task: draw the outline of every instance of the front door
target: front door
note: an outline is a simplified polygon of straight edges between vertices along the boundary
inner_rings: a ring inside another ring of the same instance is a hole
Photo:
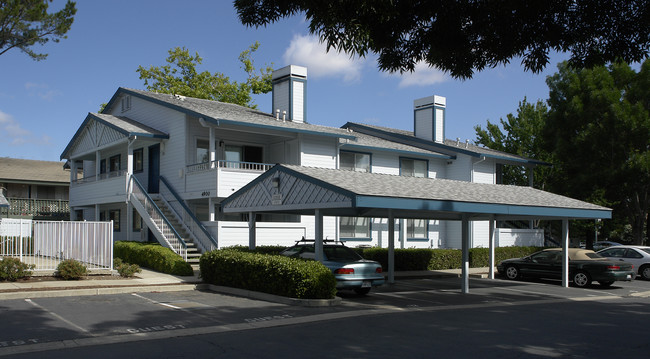
[[[159,191],[160,162],[160,146],[161,145],[157,144],[149,147],[149,158],[148,165],[149,163],[148,180],[148,193],[158,193]]]

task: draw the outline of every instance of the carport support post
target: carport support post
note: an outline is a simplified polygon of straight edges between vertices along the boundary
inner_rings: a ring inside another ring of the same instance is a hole
[[[250,212],[248,213],[249,217],[249,249],[254,250],[256,246],[256,229],[255,214],[254,212]]]
[[[324,261],[323,250],[323,215],[320,209],[316,209],[315,212],[315,260],[322,262]]]
[[[389,209],[388,212],[388,257],[388,283],[393,285],[394,281],[394,277],[395,267],[394,258],[395,236],[395,220],[392,209]]]
[[[562,287],[569,287],[569,260],[568,256],[569,240],[569,224],[568,219],[562,219],[562,247],[563,251],[562,262]]]
[[[462,214],[461,235],[462,257],[462,293],[469,293],[469,233],[469,216],[466,212]]]
[[[494,271],[495,263],[495,226],[494,215],[491,215],[489,221],[489,279],[494,279],[495,275]]]

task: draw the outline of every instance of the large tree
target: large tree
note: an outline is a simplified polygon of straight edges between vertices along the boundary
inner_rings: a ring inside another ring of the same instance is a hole
[[[547,164],[552,163],[552,155],[544,150],[541,136],[548,112],[546,104],[539,99],[535,104],[528,102],[525,97],[519,104],[516,114],[509,113],[505,119],[501,118],[499,124],[488,121],[484,130],[480,125],[475,126],[476,136],[475,142],[480,145],[497,150],[506,152],[537,160]],[[528,185],[529,169],[524,166],[504,165],[502,169],[502,183],[514,185]],[[549,166],[542,164],[534,167],[534,187],[545,190],[548,175],[550,170]]]
[[[404,0],[332,0],[328,1],[310,0],[235,0],[235,5],[242,23],[249,26],[262,26],[296,14],[304,14],[309,24],[309,30],[327,44],[327,48],[363,56],[371,52],[378,54],[379,68],[383,71],[413,71],[417,62],[424,61],[429,65],[448,72],[455,78],[471,78],[474,72],[508,63],[511,59],[521,57],[525,68],[534,72],[540,71],[547,65],[550,51],[571,52],[571,62],[576,68],[604,64],[618,58],[631,62],[646,59],[650,46],[650,8],[647,0],[543,0],[438,0],[426,1]]]
[[[151,66],[148,70],[140,65],[136,71],[140,73],[140,79],[143,79],[147,90],[156,92],[174,94],[237,104],[248,107],[256,108],[252,98],[252,94],[268,93],[272,87],[271,83],[272,67],[268,66],[257,70],[250,55],[258,49],[260,43],[256,42],[239,55],[239,60],[248,77],[244,83],[231,80],[228,76],[218,72],[212,73],[208,71],[198,72],[196,67],[202,63],[202,59],[197,52],[192,56],[188,50],[179,47],[169,50],[169,56],[166,60],[167,65],[159,66]]]
[[[31,47],[37,44],[43,45],[50,41],[57,42],[66,37],[65,35],[69,30],[73,22],[76,11],[75,2],[68,1],[63,9],[54,13],[47,12],[51,0],[0,0],[0,55],[14,48],[19,49],[36,61],[44,59],[49,55],[35,52]]]
[[[554,191],[592,202],[613,207],[614,223],[619,225],[630,224],[632,229],[632,241],[637,244],[643,243],[645,226],[650,205],[650,92],[650,59],[642,64],[641,70],[637,73],[628,64],[616,63],[606,67],[602,66],[591,69],[573,70],[565,63],[559,64],[559,72],[548,78],[549,94],[549,115],[544,131],[544,140],[547,151],[554,153],[554,163],[557,173],[552,184]]]

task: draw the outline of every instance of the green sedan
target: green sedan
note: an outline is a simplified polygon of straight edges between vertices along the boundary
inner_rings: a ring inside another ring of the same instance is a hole
[[[603,257],[591,250],[576,248],[569,248],[568,252],[569,256],[569,278],[575,287],[588,287],[594,280],[604,287],[612,285],[616,281],[632,281],[635,277],[634,267],[631,263],[617,261],[615,262]],[[552,248],[540,251],[526,257],[509,259],[500,262],[497,266],[498,273],[511,280],[520,279],[524,277],[549,278],[562,278],[562,248]]]

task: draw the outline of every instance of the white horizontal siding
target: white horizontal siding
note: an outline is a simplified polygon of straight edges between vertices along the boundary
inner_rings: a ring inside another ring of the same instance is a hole
[[[302,154],[301,165],[304,166],[327,168],[336,168],[337,152],[337,140],[330,138],[320,138],[308,136],[305,136],[301,142]]]

